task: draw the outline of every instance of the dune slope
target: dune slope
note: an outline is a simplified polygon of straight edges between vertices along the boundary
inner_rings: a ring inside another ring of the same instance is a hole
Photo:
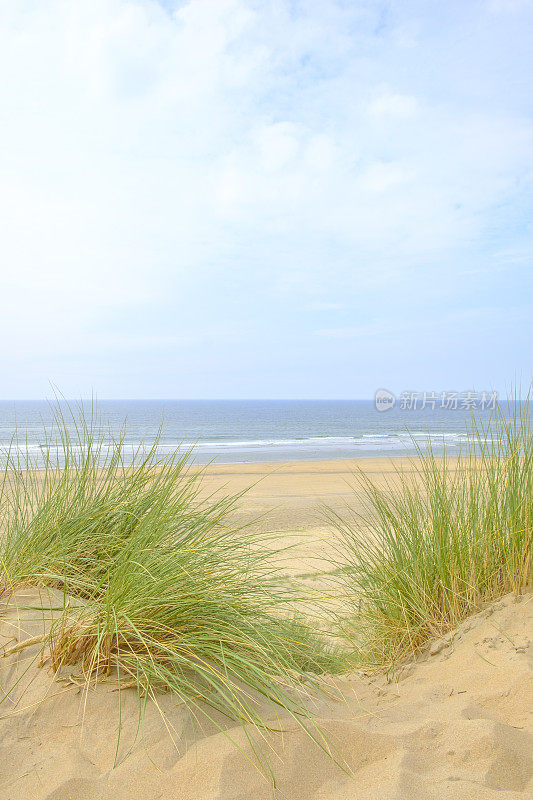
[[[147,706],[141,734],[136,735],[139,726],[138,701],[132,688],[120,692],[122,712],[117,766],[112,768],[117,755],[119,693],[111,683],[86,692],[65,674],[60,682],[38,663],[39,643],[0,659],[0,800],[99,800],[103,798],[151,800],[275,800],[431,800],[457,798],[508,800],[533,797],[533,596],[527,595],[517,602],[510,596],[464,623],[454,635],[433,643],[424,658],[406,668],[396,682],[355,673],[337,682],[345,700],[317,701],[315,709],[322,728],[350,766],[354,776],[347,776],[290,721],[283,734],[269,734],[268,743],[276,749],[270,760],[277,779],[277,789],[250,764],[245,755],[251,755],[244,729],[227,727],[242,753],[213,724],[193,721],[175,699],[165,694]],[[5,652],[26,638],[39,636],[49,626],[50,607],[62,599],[53,593],[27,589],[20,592],[0,610],[0,647]]]

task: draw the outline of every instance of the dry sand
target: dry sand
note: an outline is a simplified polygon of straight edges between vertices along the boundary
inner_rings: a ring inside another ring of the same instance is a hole
[[[458,798],[510,800],[533,797],[533,598],[529,594],[516,602],[510,596],[465,623],[456,634],[438,643],[394,683],[354,673],[336,682],[344,698],[316,701],[314,708],[322,728],[350,766],[353,776],[345,775],[289,720],[283,734],[271,734],[269,740],[277,752],[271,760],[278,781],[276,790],[246,759],[251,753],[244,729],[228,724],[227,731],[242,748],[242,753],[212,724],[196,725],[170,695],[159,697],[160,710],[149,702],[142,735],[135,740],[139,708],[134,690],[122,691],[122,723],[119,764],[113,769],[118,731],[118,693],[108,684],[85,693],[80,687],[55,680],[45,667],[37,668],[38,644],[0,660],[0,697],[17,683],[11,695],[0,704],[0,800],[134,800],[343,800],[430,800]],[[348,486],[353,462],[333,461],[277,465],[271,475],[272,465],[234,465],[207,469],[206,489],[217,489],[223,481],[232,491],[263,477],[243,502],[242,519],[256,518],[276,504],[277,510],[253,523],[265,530],[277,530],[300,544],[287,569],[303,571],[327,549],[330,530],[317,516],[323,502],[340,510],[352,499]],[[46,628],[51,596],[29,589],[17,593],[0,615],[0,649],[41,633]],[[389,463],[376,459],[358,463],[380,480]]]
[[[204,476],[204,492],[208,494],[224,489],[230,494],[249,489],[239,504],[239,509],[233,516],[236,524],[247,523],[252,529],[280,534],[279,543],[282,547],[290,545],[290,550],[280,567],[288,573],[309,573],[329,568],[324,558],[331,552],[329,544],[333,538],[333,531],[326,521],[325,506],[344,517],[351,513],[349,507],[357,512],[364,510],[353,491],[360,469],[377,485],[385,485],[398,469],[415,477],[417,460],[402,459],[367,458],[354,460],[342,459],[303,462],[232,464],[207,467]],[[454,462],[450,461],[452,471]]]

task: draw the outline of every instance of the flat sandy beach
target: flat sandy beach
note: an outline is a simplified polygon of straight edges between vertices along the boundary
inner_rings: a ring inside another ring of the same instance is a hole
[[[231,493],[247,490],[239,503],[239,509],[235,518],[250,524],[255,528],[266,531],[320,533],[327,529],[324,511],[328,507],[336,512],[345,513],[349,506],[359,511],[363,509],[355,496],[353,488],[357,484],[359,470],[370,476],[377,485],[384,485],[397,469],[416,475],[417,461],[404,458],[345,459],[297,461],[280,463],[250,463],[219,465],[215,464],[202,468],[204,491],[208,493],[226,490]]]
[[[208,494],[224,491],[235,493],[246,490],[233,517],[235,523],[250,525],[252,529],[279,534],[279,545],[291,547],[280,567],[290,573],[309,572],[329,569],[323,558],[330,550],[333,532],[327,518],[327,510],[331,510],[344,518],[364,510],[359,493],[353,490],[358,485],[360,471],[370,477],[377,486],[385,486],[393,477],[397,470],[416,478],[418,463],[416,459],[400,458],[358,458],[274,463],[261,463],[214,465],[204,468],[203,491]]]
[[[207,491],[215,491],[224,485],[231,492],[238,492],[250,487],[240,503],[243,517],[251,521],[259,516],[266,515],[255,523],[265,530],[310,531],[323,528],[317,517],[325,505],[339,511],[354,503],[353,486],[356,482],[359,469],[379,483],[383,483],[396,469],[413,472],[413,463],[407,459],[363,458],[350,460],[346,459],[268,463],[214,465],[206,466],[204,482]]]
[[[135,740],[138,723],[137,699],[133,688],[122,691],[121,758],[113,769],[119,726],[117,693],[112,686],[99,685],[87,693],[75,684],[58,683],[48,670],[29,664],[36,647],[0,660],[0,683],[3,690],[20,680],[17,690],[0,707],[0,800],[157,800],[450,800],[522,800],[533,797],[533,600],[529,594],[516,601],[510,595],[466,623],[453,635],[447,636],[393,681],[358,673],[335,680],[342,696],[312,702],[321,728],[349,766],[352,775],[344,773],[288,719],[282,733],[265,733],[278,783],[276,788],[250,764],[251,753],[245,730],[228,722],[227,730],[241,750],[213,726],[195,724],[174,697],[161,695],[158,709],[149,702],[141,737]],[[281,533],[286,542],[296,544],[285,565],[290,572],[309,572],[326,555],[332,533],[321,512],[325,505],[343,514],[353,502],[354,471],[362,469],[381,483],[394,468],[412,469],[408,461],[370,459],[211,466],[205,470],[204,492],[240,491],[254,484],[242,500],[234,521]],[[34,607],[53,605],[55,593],[26,589],[5,605],[0,625],[0,645],[40,634],[45,623]]]

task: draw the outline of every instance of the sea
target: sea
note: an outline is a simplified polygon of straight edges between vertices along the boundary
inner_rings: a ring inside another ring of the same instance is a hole
[[[430,445],[435,453],[457,453],[467,440],[467,425],[472,415],[472,407],[442,408],[439,400],[423,408],[416,402],[412,408],[398,404],[384,411],[377,409],[374,401],[366,400],[100,400],[96,407],[103,439],[117,438],[125,425],[124,448],[126,461],[136,449],[152,445],[160,432],[157,447],[161,458],[179,448],[192,449],[192,459],[199,464],[216,463],[274,462],[346,458],[409,456]],[[18,448],[28,453],[38,463],[48,436],[52,435],[53,408],[45,401],[0,401],[0,448],[6,449],[17,431]],[[79,410],[79,403],[61,403],[64,418],[73,433]],[[92,411],[91,402],[84,402],[84,415],[90,418]],[[483,420],[491,413],[489,408],[475,411]]]

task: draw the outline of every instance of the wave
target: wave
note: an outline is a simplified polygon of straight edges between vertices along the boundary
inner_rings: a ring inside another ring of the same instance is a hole
[[[367,433],[357,436],[314,436],[295,438],[237,439],[233,440],[177,440],[161,441],[157,443],[157,451],[161,453],[173,451],[177,449],[191,449],[198,452],[222,453],[227,451],[248,452],[259,450],[308,450],[312,449],[347,450],[376,450],[381,451],[414,450],[425,443],[450,447],[454,447],[467,442],[469,437],[466,433],[416,431],[412,432]],[[41,454],[49,445],[42,442],[24,442],[23,444],[11,445],[11,453]],[[154,442],[149,440],[124,442],[123,447],[125,454],[152,447]],[[113,441],[102,442],[101,452],[104,453],[113,447]],[[0,450],[7,452],[9,443],[0,443]],[[73,452],[80,452],[82,447],[72,447]],[[52,452],[56,448],[52,444]]]

